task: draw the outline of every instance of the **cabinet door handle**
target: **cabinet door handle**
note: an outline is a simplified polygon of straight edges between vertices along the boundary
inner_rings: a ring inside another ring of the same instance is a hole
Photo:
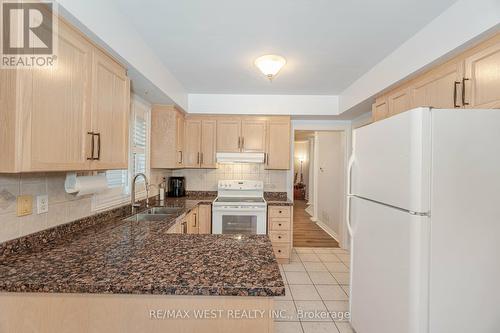
[[[91,152],[90,157],[87,157],[87,160],[92,160],[96,159],[94,157],[94,148],[95,144],[94,137],[94,132],[87,132],[87,134],[91,135]]]
[[[95,134],[97,137],[98,141],[97,154],[97,158],[94,159],[99,160],[100,160],[101,144],[101,137],[100,133],[95,133]]]
[[[469,103],[465,101],[465,94],[466,90],[465,81],[467,81],[470,79],[464,77],[462,80],[462,105],[467,106],[465,105],[469,105]]]
[[[242,139],[241,142],[242,140],[241,147],[243,150],[244,148],[244,137],[240,138]]]
[[[203,152],[201,152],[200,155],[200,167],[203,163]]]
[[[182,164],[183,160],[183,152],[180,150],[178,151],[179,155],[178,164]]]
[[[266,153],[266,164],[268,167],[269,163],[269,153]]]
[[[238,149],[242,148],[241,147],[241,137],[238,137]]]
[[[197,214],[196,213],[192,214],[194,215],[194,223],[193,227],[196,227],[197,225]]]
[[[453,100],[455,109],[456,108],[457,108],[461,106],[457,104],[457,87],[460,83],[459,81],[455,81],[454,83]]]
[[[199,166],[200,162],[200,154],[198,151],[197,156],[197,163]]]

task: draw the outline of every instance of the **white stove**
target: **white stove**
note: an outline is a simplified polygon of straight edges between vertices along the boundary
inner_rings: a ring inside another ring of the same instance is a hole
[[[218,184],[218,197],[213,201],[212,215],[212,234],[267,234],[266,222],[267,210],[267,202],[264,200],[263,181],[237,180],[221,180]]]

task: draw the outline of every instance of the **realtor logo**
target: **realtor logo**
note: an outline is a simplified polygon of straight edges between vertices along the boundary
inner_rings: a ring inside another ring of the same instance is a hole
[[[20,67],[40,67],[53,66],[57,58],[54,51],[57,38],[55,34],[55,27],[57,20],[54,13],[55,6],[53,2],[27,1],[1,1],[1,16],[2,20],[1,29],[1,67],[19,68]]]

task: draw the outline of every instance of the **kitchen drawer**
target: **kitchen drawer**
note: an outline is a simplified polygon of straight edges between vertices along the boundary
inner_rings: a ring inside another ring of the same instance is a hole
[[[269,232],[269,236],[272,242],[290,242],[290,233],[287,229],[287,231],[271,231]]]
[[[290,256],[290,244],[288,243],[284,243],[282,244],[278,243],[274,243],[272,244],[275,255],[278,258],[289,258]]]
[[[288,218],[271,218],[270,221],[270,230],[273,231],[281,231],[290,230],[290,219]]]
[[[291,210],[289,206],[271,206],[269,208],[268,207],[269,217],[273,218],[274,217],[290,217],[290,210]]]

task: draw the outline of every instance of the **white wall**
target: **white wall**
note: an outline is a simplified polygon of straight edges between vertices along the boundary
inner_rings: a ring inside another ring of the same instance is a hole
[[[301,157],[304,160],[302,164],[302,180],[305,185],[306,193],[306,199],[308,198],[309,182],[309,170],[310,160],[309,145],[310,145],[309,141],[295,141],[294,150],[294,154],[293,158],[294,160],[294,169],[297,176],[297,182],[300,181],[300,161]]]
[[[157,89],[182,108],[187,110],[188,104],[186,90],[164,65],[160,59],[133,27],[128,19],[119,12],[110,1],[90,0],[57,0],[62,7],[59,13],[86,33],[91,33],[90,38],[110,51],[121,60],[130,66],[129,72],[133,71],[132,75],[134,79],[132,86],[136,88],[138,84],[147,88],[144,89]],[[136,92],[151,102],[159,102],[150,100],[141,90]]]
[[[290,156],[293,156],[294,152],[294,134],[296,130],[326,131],[344,131],[346,135],[346,147],[348,148],[347,155],[350,154],[351,140],[351,121],[331,120],[292,120],[291,129],[292,141]],[[293,170],[292,168],[288,173],[287,180],[287,187],[288,197],[293,199],[293,182],[294,168],[292,163]]]
[[[310,115],[329,116],[338,114],[338,96],[312,95],[241,95],[219,94],[189,94],[189,113],[214,114],[250,114],[295,115]]]
[[[344,187],[345,182],[344,177],[344,165],[345,161],[344,142],[344,132],[318,132],[318,164],[319,170],[317,173],[318,177],[317,186],[317,200],[318,222],[322,223],[332,230],[337,236],[341,234],[343,219]]]
[[[424,68],[455,50],[463,48],[467,43],[491,29],[498,29],[500,22],[500,0],[459,0],[389,55],[352,84],[340,94],[340,114],[372,97],[376,94]]]

